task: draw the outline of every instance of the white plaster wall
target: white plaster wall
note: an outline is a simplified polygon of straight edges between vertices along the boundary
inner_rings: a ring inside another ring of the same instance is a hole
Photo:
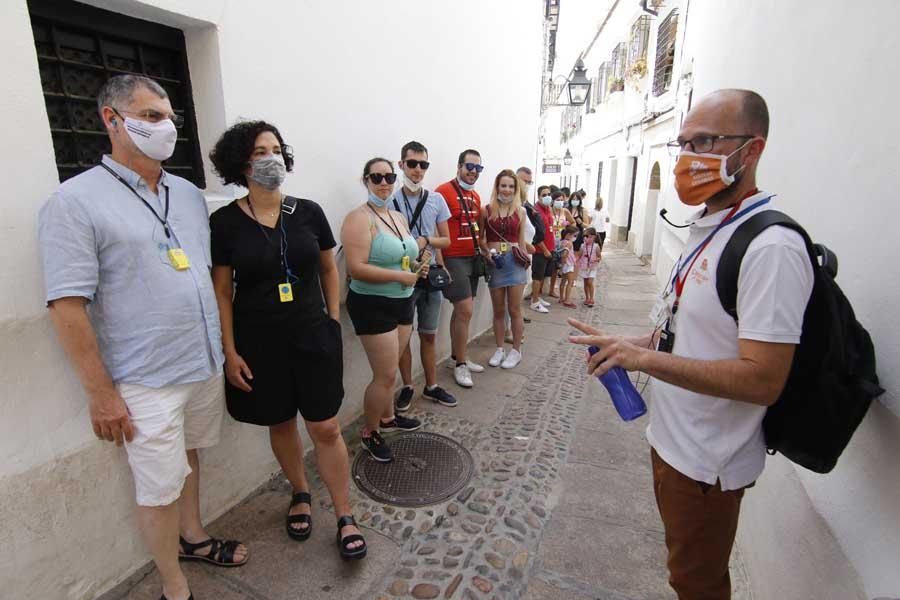
[[[336,233],[345,214],[366,198],[359,179],[364,161],[375,154],[398,160],[400,145],[414,138],[428,145],[432,167],[425,184],[431,188],[453,177],[458,151],[470,146],[481,150],[486,169],[478,188],[486,196],[497,170],[533,163],[538,119],[542,4],[538,2],[446,0],[437,3],[337,0],[326,3],[269,2],[266,9],[238,0],[90,0],[90,4],[185,29],[203,156],[220,132],[240,117],[273,120],[296,150],[297,167],[284,186],[289,193],[311,198],[322,204]],[[8,179],[0,209],[0,256],[6,266],[0,274],[0,453],[0,536],[6,543],[8,558],[0,567],[4,598],[91,599],[149,559],[132,526],[133,494],[130,474],[121,451],[96,441],[90,431],[84,395],[52,332],[44,307],[35,231],[37,210],[58,182],[25,0],[0,2],[0,52],[18,59],[8,62],[0,109],[16,118],[8,122],[0,155],[8,172],[29,174]],[[276,470],[264,430],[226,420],[221,446],[203,455],[203,512],[208,519],[222,513]],[[340,417],[346,424],[361,412],[361,391],[370,373],[362,350],[345,321],[346,398]],[[207,164],[207,196],[213,208],[237,192],[218,185]],[[491,310],[481,293],[472,332],[488,328]],[[449,310],[445,310],[441,331],[448,331]],[[448,354],[448,336],[442,336],[442,354]]]
[[[896,260],[900,246],[896,232],[897,157],[900,153],[900,127],[895,115],[898,84],[892,59],[900,53],[900,42],[894,30],[900,19],[900,4],[892,0],[857,2],[825,1],[816,5],[778,0],[697,0],[691,2],[685,51],[693,61],[694,100],[716,88],[739,87],[758,90],[769,102],[772,121],[768,148],[762,162],[759,177],[761,187],[779,194],[779,203],[808,229],[813,238],[828,245],[840,258],[839,282],[875,342],[882,385],[889,391],[869,413],[834,472],[824,477],[796,468],[811,503],[795,507],[798,512],[817,510],[860,577],[867,597],[900,595],[900,470],[897,459],[900,454],[900,330],[894,311],[900,291]],[[812,534],[804,528],[811,522],[803,513],[783,525],[790,531],[776,544],[769,511],[750,511],[757,517],[743,521],[741,530],[772,529],[772,535],[754,538],[768,553],[768,559],[798,567],[783,576],[806,581],[808,594],[826,584],[803,567],[810,562],[831,563],[830,550],[802,543]],[[747,496],[748,506],[758,502],[779,511],[782,488],[765,480]],[[761,581],[771,574],[763,562],[751,563],[751,579]]]

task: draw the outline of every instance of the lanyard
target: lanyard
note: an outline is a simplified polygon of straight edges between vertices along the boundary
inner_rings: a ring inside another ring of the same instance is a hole
[[[413,219],[415,214],[409,202],[407,195],[401,186],[401,193],[403,197],[406,209],[406,214],[408,221],[413,228],[418,231],[419,235],[418,237],[422,237],[421,223],[413,223]],[[420,202],[425,202],[425,197],[420,198]]]
[[[740,210],[743,199],[735,205],[722,221],[684,260],[680,262],[673,278],[672,284],[676,294],[676,298],[673,307],[673,312],[677,311],[677,307],[689,274],[696,261],[717,233],[725,227],[746,214],[767,203],[771,200],[772,195],[756,202],[747,208]],[[679,276],[686,265],[688,265],[683,277]]]
[[[288,264],[286,257],[288,245],[285,227],[282,212],[285,212],[283,204],[285,200],[282,200],[282,208],[279,212],[278,220],[276,224],[280,230],[279,249],[281,266],[287,283],[293,283],[300,279],[293,274]],[[250,200],[249,194],[247,197],[247,204],[253,218],[261,232],[270,244],[271,240],[259,220],[257,216]]]
[[[387,226],[388,226],[392,233],[394,233],[401,242],[405,254],[406,248],[405,240],[400,231],[399,226],[396,225],[392,216],[388,210],[388,216],[390,220],[390,223],[386,220],[369,204],[370,210]]]
[[[167,222],[170,204],[169,203],[169,187],[165,185],[166,194],[165,211],[163,217],[160,217],[153,207],[123,178],[106,164],[101,162],[101,166],[105,169],[137,197],[163,226],[166,237],[171,240],[170,230]]]

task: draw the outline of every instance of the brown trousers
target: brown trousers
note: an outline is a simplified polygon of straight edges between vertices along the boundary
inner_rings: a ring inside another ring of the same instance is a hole
[[[714,486],[691,479],[669,465],[651,447],[651,456],[656,500],[665,531],[665,538],[668,554],[667,566],[670,574],[669,582],[680,600],[729,600],[731,596],[731,585],[729,571],[729,560],[737,528],[740,507],[744,489],[723,492],[719,481]]]

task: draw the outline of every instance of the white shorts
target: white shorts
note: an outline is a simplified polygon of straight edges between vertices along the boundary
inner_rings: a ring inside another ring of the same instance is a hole
[[[186,455],[187,450],[210,447],[218,444],[224,408],[224,382],[221,374],[207,380],[158,388],[153,388],[130,384],[118,384],[117,388],[127,406],[135,432],[133,440],[125,443],[128,459],[135,482],[137,504],[141,506],[163,506],[171,504],[179,498],[186,478],[191,472]]]
[[[597,267],[594,267],[586,271],[582,271],[580,274],[581,278],[586,279],[592,279],[596,278],[597,272]]]
[[[574,265],[567,264],[563,264],[561,267],[561,272],[563,275],[571,273],[573,273],[575,269]]]

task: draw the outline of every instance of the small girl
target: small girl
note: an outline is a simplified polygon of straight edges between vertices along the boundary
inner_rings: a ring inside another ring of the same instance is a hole
[[[585,298],[584,305],[588,307],[593,307],[595,303],[594,298],[594,280],[596,276],[597,267],[601,259],[601,252],[600,245],[597,240],[597,233],[595,227],[587,227],[584,231],[584,241],[578,256],[578,267],[584,282],[584,292]]]
[[[562,252],[560,267],[560,272],[562,277],[562,281],[560,287],[560,304],[571,309],[577,306],[569,300],[575,279],[576,254],[573,245],[573,243],[578,234],[578,228],[573,225],[568,225],[563,230],[560,245]]]

